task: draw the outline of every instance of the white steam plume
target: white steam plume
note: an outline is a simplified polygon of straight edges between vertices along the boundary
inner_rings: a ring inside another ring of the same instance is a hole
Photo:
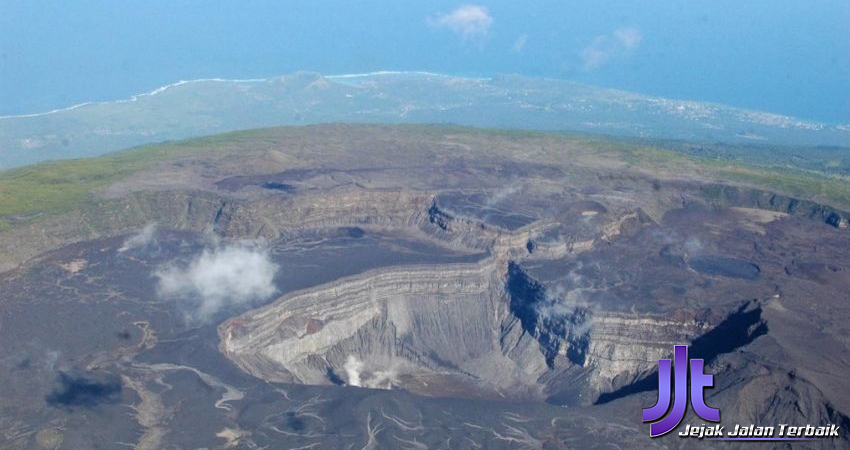
[[[351,386],[355,386],[360,387],[361,385],[360,373],[363,367],[363,363],[354,356],[353,355],[349,355],[347,360],[343,367],[346,372],[348,380],[348,384]]]
[[[347,382],[348,386],[364,387],[376,389],[391,389],[393,384],[397,384],[398,376],[398,364],[393,364],[390,368],[383,370],[365,371],[365,364],[353,355],[349,355],[343,367],[347,377]]]
[[[141,248],[145,248],[153,242],[155,238],[156,224],[154,223],[150,223],[143,228],[140,232],[133,236],[129,237],[118,251],[119,252],[124,252]]]

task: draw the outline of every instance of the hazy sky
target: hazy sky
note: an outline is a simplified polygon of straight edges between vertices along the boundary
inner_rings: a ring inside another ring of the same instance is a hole
[[[214,77],[241,78],[267,77],[305,69],[331,74],[384,70],[422,70],[464,75],[516,73],[566,79],[669,97],[719,102],[832,122],[850,123],[850,0],[570,1],[448,1],[244,0],[223,2],[206,0],[77,0],[69,2],[34,0],[0,0],[0,114],[35,112],[86,101],[118,99],[182,79]]]

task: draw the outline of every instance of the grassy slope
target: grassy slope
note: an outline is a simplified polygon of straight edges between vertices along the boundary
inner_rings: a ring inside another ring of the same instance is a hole
[[[732,159],[721,157],[705,157],[688,155],[663,148],[624,144],[620,144],[625,160],[639,166],[653,166],[663,164],[669,166],[691,166],[698,165],[701,171],[724,180],[752,185],[803,199],[810,199],[820,203],[826,203],[841,209],[850,209],[850,178],[837,174],[829,174],[812,170],[802,170],[786,166],[765,166],[744,161],[740,158]]]
[[[89,198],[93,190],[103,187],[131,174],[148,168],[155,163],[206,152],[223,152],[249,147],[279,133],[281,128],[235,132],[178,142],[150,145],[100,157],[49,162],[0,172],[0,230],[12,227],[12,223],[40,213],[56,213],[74,208]],[[813,199],[845,208],[850,204],[850,183],[840,177],[816,172],[782,168],[766,168],[726,159],[694,156],[656,146],[649,146],[631,141],[588,137],[564,136],[564,138],[604,151],[620,153],[624,161],[637,166],[698,167],[700,172],[721,178],[755,185],[800,197]],[[519,139],[547,135],[543,133],[520,131],[475,129],[475,133],[494,133],[509,139]],[[474,129],[455,127],[402,126],[427,133],[470,132]]]
[[[228,134],[171,143],[149,145],[99,157],[53,161],[0,172],[0,231],[12,227],[13,220],[25,220],[29,217],[41,213],[49,214],[66,211],[79,205],[86,200],[95,189],[106,186],[131,174],[145,169],[157,162],[167,161],[207,151],[218,151],[232,146],[222,144],[233,144],[242,140],[251,133],[237,132]]]

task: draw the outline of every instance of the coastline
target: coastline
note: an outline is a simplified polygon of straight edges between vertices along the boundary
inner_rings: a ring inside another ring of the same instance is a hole
[[[841,132],[850,132],[850,124],[815,121],[766,111],[744,108],[707,101],[666,98],[618,89],[578,83],[572,81],[545,77],[528,77],[545,81],[569,83],[600,89],[621,94],[638,96],[646,101],[656,103],[667,103],[673,107],[685,108],[696,106],[707,106],[733,109],[746,116],[751,120],[762,125],[772,125],[782,127],[807,128],[811,131],[830,129]],[[122,99],[84,102],[65,107],[42,112],[12,115],[0,115],[0,121],[41,117],[71,111],[88,106],[131,103],[143,98],[155,96],[170,89],[184,85],[208,82],[231,83],[263,83],[281,76],[263,78],[238,78],[232,79],[216,77],[182,80]],[[319,75],[328,80],[338,80],[343,83],[347,80],[354,80],[372,77],[416,75],[448,79],[459,79],[475,81],[493,81],[493,77],[478,77],[446,74],[434,72],[413,70],[381,70],[371,72]]]
[[[53,109],[48,111],[23,114],[0,115],[0,120],[38,117],[71,111],[85,106],[136,102],[139,98],[154,96],[169,89],[183,85],[205,82],[253,83],[264,82],[275,77],[234,79],[213,77],[188,80],[182,80],[156,88],[150,91],[133,95],[125,99],[83,102],[66,107]],[[328,79],[346,79],[365,78],[373,76],[396,75],[422,75],[446,78],[454,78],[454,75],[423,71],[394,71],[383,70],[371,72],[327,75],[321,75]],[[488,80],[491,78],[483,77],[477,78],[473,77],[459,77],[473,79]]]

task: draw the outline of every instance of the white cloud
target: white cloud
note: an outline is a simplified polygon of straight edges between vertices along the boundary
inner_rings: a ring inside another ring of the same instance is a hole
[[[524,34],[518,37],[515,41],[512,46],[512,50],[517,53],[519,53],[523,51],[526,45],[528,40],[528,35]]]
[[[638,46],[642,39],[642,34],[639,28],[633,26],[629,27],[625,27],[615,30],[614,36],[626,50],[632,50]]]
[[[245,245],[228,245],[205,250],[185,267],[179,267],[173,264],[158,269],[153,275],[158,278],[158,292],[161,297],[178,299],[190,307],[189,318],[202,321],[207,320],[224,307],[245,304],[265,299],[275,294],[276,290],[273,281],[277,268],[267,253],[257,248]]]
[[[494,21],[486,7],[478,5],[463,5],[449,13],[441,15],[435,18],[429,19],[429,23],[435,27],[448,29],[460,36],[465,40],[472,39],[476,39],[486,37],[489,33]]]
[[[602,35],[595,37],[591,43],[581,51],[584,70],[591,71],[603,66],[613,60],[627,56],[638,47],[642,39],[642,34],[640,29],[633,26],[616,29],[611,35]]]

